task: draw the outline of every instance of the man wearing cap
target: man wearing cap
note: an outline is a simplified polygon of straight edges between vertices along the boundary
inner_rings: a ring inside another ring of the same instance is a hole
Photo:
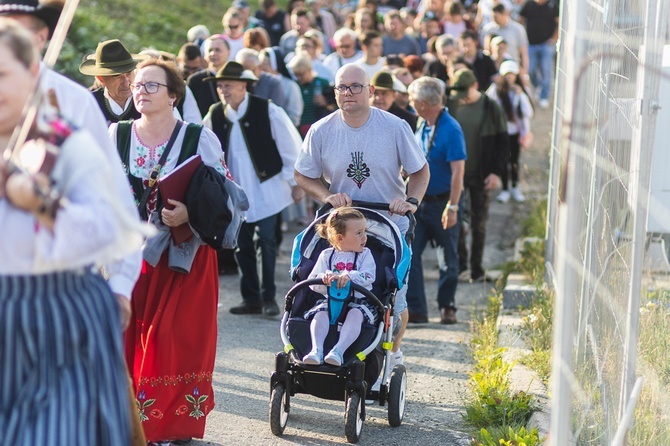
[[[277,250],[275,231],[278,214],[285,208],[304,197],[304,193],[293,181],[293,168],[300,148],[301,138],[291,120],[281,107],[247,92],[248,84],[257,80],[256,76],[236,62],[230,61],[219,70],[216,75],[205,80],[215,83],[222,100],[211,107],[203,122],[205,126],[213,130],[221,142],[226,162],[233,176],[245,191],[249,199],[250,206],[239,234],[236,258],[242,275],[240,281],[243,304],[229,309],[232,314],[264,314],[271,317],[280,313],[275,300],[275,270]],[[257,251],[260,251],[262,283],[259,279],[257,264],[258,260]]]
[[[103,186],[115,190],[125,206],[135,212],[136,207],[116,149],[109,138],[104,117],[95,100],[88,90],[64,76],[48,68],[41,62],[40,69],[42,78],[41,85],[43,92],[54,92],[61,115],[76,127],[90,132],[107,157],[113,173],[113,184]],[[47,42],[51,38],[60,15],[61,9],[55,2],[48,5],[40,5],[37,0],[0,1],[0,15],[14,19],[32,33],[39,53],[41,54]],[[116,296],[121,308],[121,316],[125,327],[130,317],[130,297],[141,268],[141,255],[139,251],[123,260],[105,266],[109,285]]]
[[[105,117],[108,125],[124,120],[132,120],[140,118],[141,114],[137,111],[133,102],[130,85],[133,81],[135,68],[138,62],[144,59],[140,56],[131,54],[119,40],[114,39],[100,43],[97,48],[95,54],[88,55],[79,67],[79,71],[83,74],[96,77],[102,87],[92,92],[94,97]]]
[[[445,324],[453,324],[457,322],[455,297],[459,274],[458,246],[459,234],[459,223],[463,214],[459,210],[466,156],[465,140],[460,126],[444,106],[444,87],[440,80],[425,76],[414,80],[409,87],[410,100],[422,120],[416,135],[420,145],[427,158],[431,175],[426,193],[415,215],[416,219],[415,239],[412,243],[412,257],[407,296],[409,315],[409,322],[420,323],[428,322],[428,317],[421,255],[430,239],[436,242],[439,270],[437,298],[440,311],[440,323]]]
[[[187,85],[192,91],[198,105],[201,115],[204,117],[212,105],[219,101],[218,95],[215,85],[209,82],[202,81],[208,77],[214,76],[219,69],[228,61],[230,54],[230,49],[228,43],[222,34],[216,34],[207,38],[203,43],[204,58],[207,64],[206,68],[191,75],[187,80]]]
[[[352,64],[358,65],[366,71],[368,78],[370,78],[379,71],[382,67],[386,65],[386,58],[382,56],[384,50],[383,43],[383,39],[380,33],[375,30],[369,30],[364,33],[361,44],[363,56]]]
[[[509,141],[505,114],[498,104],[479,91],[476,77],[471,70],[465,68],[455,71],[448,106],[451,114],[461,126],[465,139],[467,154],[467,161],[465,165],[464,188],[469,194],[470,201],[471,233],[472,239],[468,269],[468,250],[466,244],[466,234],[461,226],[459,242],[459,258],[461,277],[466,280],[468,274],[464,272],[469,270],[469,278],[473,281],[488,281],[482,264],[490,199],[490,192],[498,186],[509,156]]]
[[[334,207],[348,206],[355,200],[390,204],[389,209],[392,218],[403,234],[407,231],[408,221],[404,216],[406,212],[415,212],[425,192],[430,176],[426,160],[414,137],[408,124],[399,118],[370,106],[370,102],[375,90],[363,68],[355,64],[349,64],[342,67],[336,75],[336,98],[339,109],[318,121],[308,131],[295,168],[295,181],[313,197]],[[400,348],[407,322],[405,286],[396,295],[395,316],[400,323],[400,329],[394,340],[391,359],[393,364],[403,363],[403,356]],[[407,186],[400,174],[401,167],[409,174]],[[328,182],[328,187],[321,181],[322,177]]]
[[[405,109],[403,109],[395,103],[396,92],[407,93],[406,87],[388,71],[378,71],[372,78],[370,82],[374,88],[374,92],[370,101],[371,105],[388,112],[404,120],[410,125],[412,132],[416,131],[418,117]]]

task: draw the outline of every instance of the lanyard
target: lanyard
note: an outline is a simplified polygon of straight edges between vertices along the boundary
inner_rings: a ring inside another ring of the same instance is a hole
[[[445,109],[441,109],[433,126],[431,126],[432,130],[429,138],[427,143],[424,147],[424,151],[427,158],[433,147],[437,129],[440,119],[444,113]],[[424,127],[422,131],[422,144],[425,140],[424,134],[427,127],[427,121],[424,121]]]

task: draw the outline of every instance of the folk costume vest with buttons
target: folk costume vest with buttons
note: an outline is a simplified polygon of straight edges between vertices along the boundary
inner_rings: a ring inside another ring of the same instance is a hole
[[[260,97],[249,94],[247,111],[239,121],[240,127],[257,176],[261,183],[280,173],[283,167],[283,163],[276,144],[272,136],[269,114],[269,101]],[[234,124],[225,117],[223,104],[219,102],[210,107],[213,131],[218,138],[224,151],[226,162],[228,161],[230,135]]]

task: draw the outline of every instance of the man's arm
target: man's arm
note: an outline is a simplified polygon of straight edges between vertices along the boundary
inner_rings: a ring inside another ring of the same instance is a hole
[[[455,205],[459,205],[460,197],[462,192],[464,173],[465,160],[458,160],[456,161],[451,161],[450,163],[452,175],[450,190],[450,197],[449,204]],[[448,205],[444,210],[442,216],[442,223],[444,230],[454,226],[457,222],[458,212],[457,210],[449,210]]]
[[[345,206],[350,206],[352,202],[351,198],[345,193],[332,194],[330,190],[323,184],[319,178],[314,179],[303,175],[296,170],[294,172],[294,178],[298,186],[314,198],[324,203],[329,203],[335,208]]]
[[[412,197],[417,199],[420,203],[422,200],[428,185],[430,178],[430,172],[428,164],[426,162],[420,170],[409,175],[407,186],[407,197]],[[408,212],[415,213],[418,207],[402,199],[395,199],[390,203],[389,210],[391,214],[395,214],[404,215]]]
[[[407,187],[407,197],[416,197],[420,203],[422,200],[428,185],[430,178],[430,172],[429,167],[427,162],[420,170],[409,175]]]

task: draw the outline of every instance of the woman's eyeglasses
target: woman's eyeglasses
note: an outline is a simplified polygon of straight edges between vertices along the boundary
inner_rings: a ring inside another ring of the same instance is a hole
[[[134,91],[140,91],[143,87],[147,94],[154,94],[158,92],[160,86],[168,87],[168,85],[155,82],[149,82],[145,83],[136,83],[130,84],[130,88]]]

